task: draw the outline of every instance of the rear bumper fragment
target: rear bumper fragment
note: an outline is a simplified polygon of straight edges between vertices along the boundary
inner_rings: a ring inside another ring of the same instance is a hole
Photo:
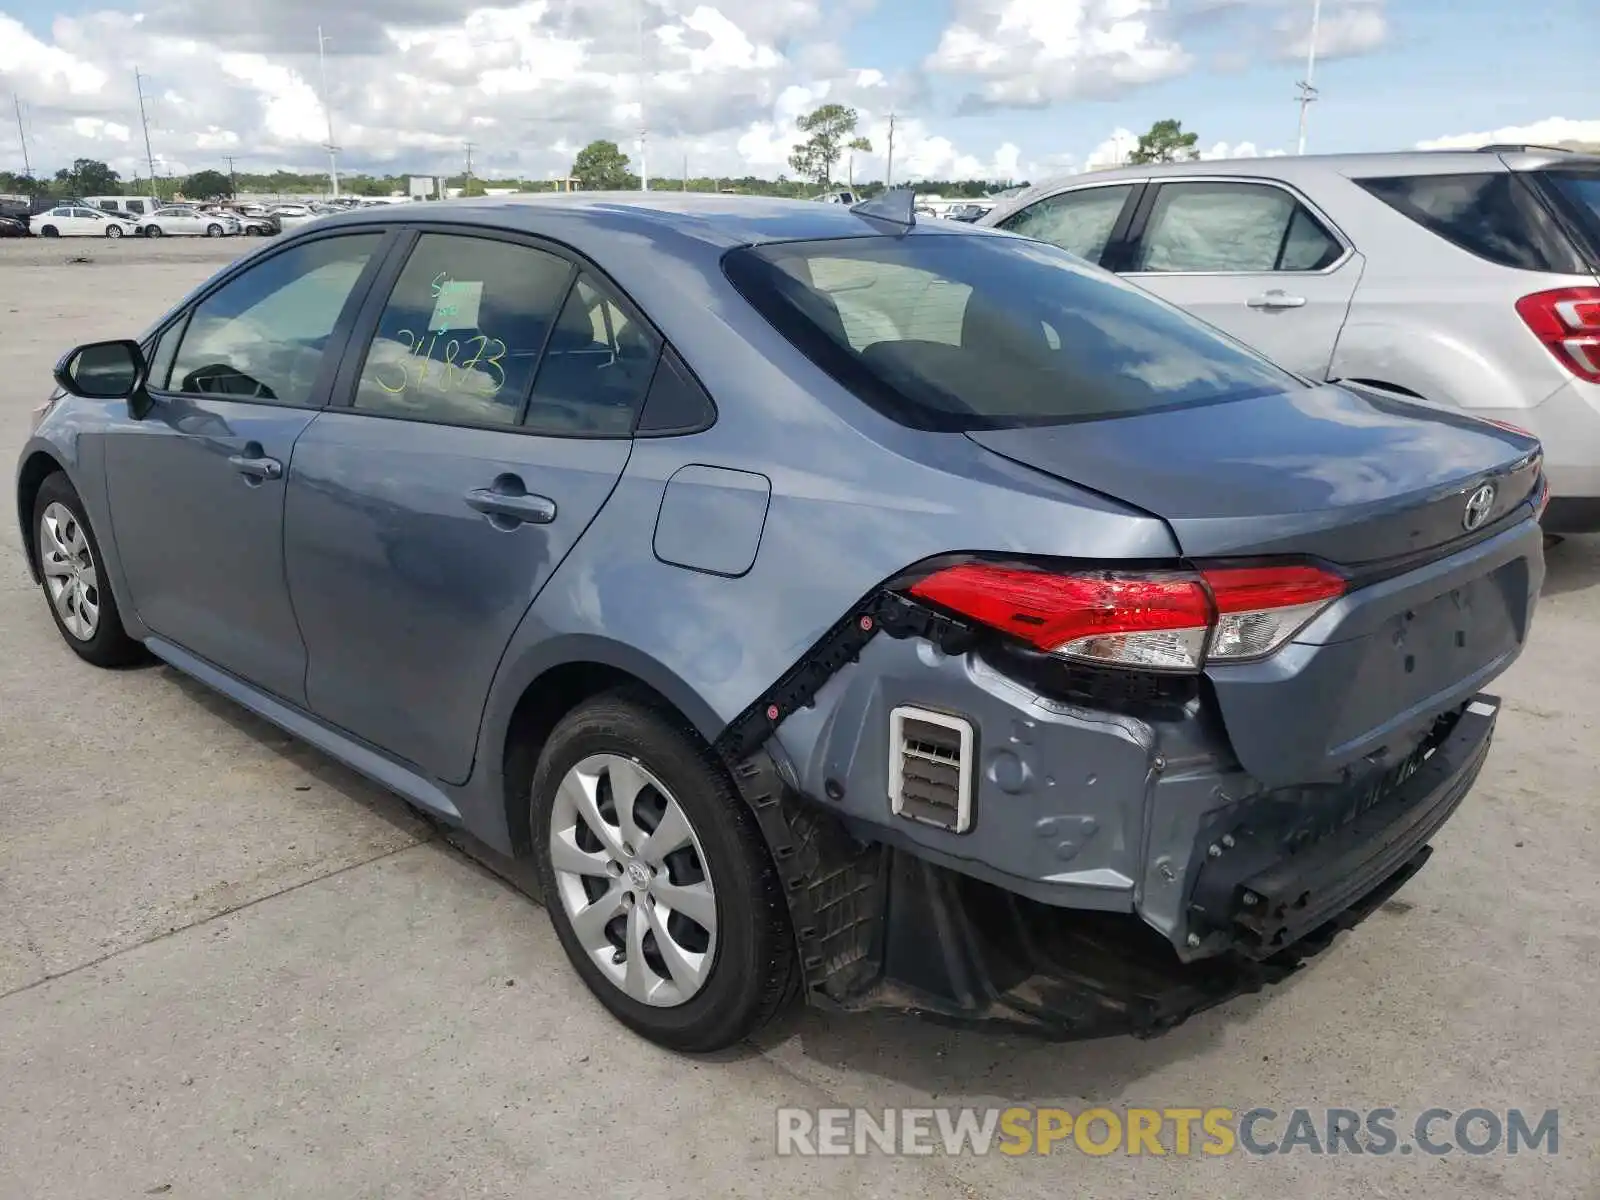
[[[1427,842],[1458,808],[1480,773],[1490,745],[1499,707],[1499,699],[1481,694],[1462,709],[1448,730],[1354,797],[1344,821],[1320,836],[1300,839],[1286,849],[1281,833],[1238,813],[1230,826],[1211,830],[1206,857],[1197,874],[1190,906],[1191,930],[1205,949],[1225,949],[1253,959],[1267,958],[1303,938],[1380,888],[1391,892],[1418,870],[1432,852]]]

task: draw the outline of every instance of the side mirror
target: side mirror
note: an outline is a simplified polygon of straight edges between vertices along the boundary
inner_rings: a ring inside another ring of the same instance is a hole
[[[124,339],[85,344],[76,348],[61,358],[52,373],[56,382],[68,394],[82,398],[104,400],[125,399],[133,402],[143,391],[148,367],[141,346],[135,341]]]

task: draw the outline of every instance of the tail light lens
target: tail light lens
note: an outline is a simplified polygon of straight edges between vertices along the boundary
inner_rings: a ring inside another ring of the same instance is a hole
[[[1516,303],[1517,311],[1527,325],[1569,371],[1587,382],[1600,383],[1600,287],[1576,287],[1546,291],[1525,296]]]
[[[1103,571],[1064,573],[971,562],[937,571],[909,588],[915,596],[1014,637],[1037,650],[1071,660],[1118,667],[1166,671],[1198,671],[1209,661],[1243,661],[1271,655],[1347,589],[1343,578],[1312,566],[1220,567],[1198,571],[1136,572]]]

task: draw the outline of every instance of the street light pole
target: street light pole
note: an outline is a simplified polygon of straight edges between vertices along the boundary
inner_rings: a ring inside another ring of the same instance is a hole
[[[337,146],[334,140],[334,136],[330,97],[327,80],[325,54],[325,46],[328,40],[319,25],[317,31],[323,108],[324,106],[327,128],[327,140],[326,147],[329,158],[329,174],[332,199],[339,199],[339,186],[337,168]]]
[[[1305,79],[1298,84],[1299,94],[1299,123],[1298,154],[1304,155],[1306,150],[1308,106],[1317,99],[1317,90],[1313,85],[1317,37],[1319,30],[1321,0],[1314,0],[1307,59],[1307,67]]]
[[[28,155],[26,134],[20,104],[20,97],[14,92],[14,103],[24,166],[24,175],[31,179],[32,173]]]
[[[157,196],[155,166],[149,136],[147,119],[142,88],[142,76],[136,66],[136,82],[143,135],[147,153],[147,162],[150,172],[152,201],[159,203],[159,197]]]

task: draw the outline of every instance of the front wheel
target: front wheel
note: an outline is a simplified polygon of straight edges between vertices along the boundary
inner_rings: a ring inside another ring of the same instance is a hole
[[[152,224],[146,228],[146,236],[153,238],[162,236],[164,232],[160,226]]]
[[[206,236],[215,238],[223,236],[223,227],[217,224],[209,224],[206,231]]]
[[[59,237],[59,232],[55,226],[47,225],[41,228],[39,232],[41,237]]]
[[[119,238],[123,236],[123,232],[120,226],[114,225],[108,225],[106,232],[107,238]]]
[[[532,781],[531,813],[536,869],[555,931],[576,971],[604,1006],[627,1027],[663,1047],[684,1052],[713,1052],[742,1040],[771,1018],[791,995],[797,967],[785,896],[752,814],[710,753],[679,719],[620,692],[592,700],[564,718],[549,737]]]
[[[103,555],[84,511],[82,501],[64,474],[58,472],[45,479],[34,502],[33,525],[44,593],[60,635],[80,658],[98,667],[116,667],[143,660],[143,647],[126,635],[114,597],[106,581]]]

